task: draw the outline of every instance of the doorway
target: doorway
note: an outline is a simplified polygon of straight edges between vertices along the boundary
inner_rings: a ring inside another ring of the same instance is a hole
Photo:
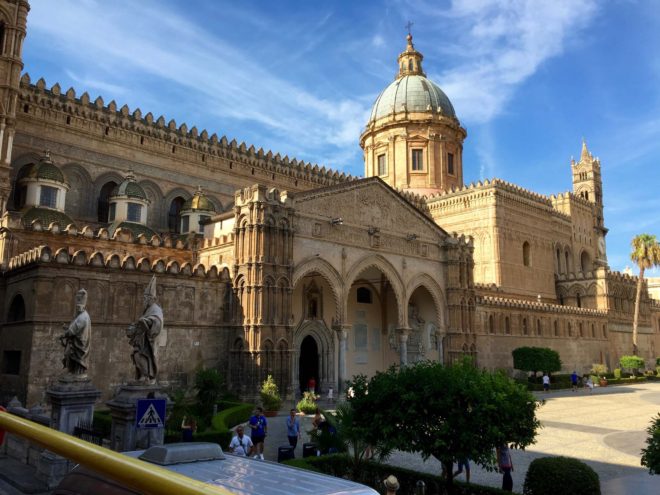
[[[307,335],[303,340],[300,347],[299,368],[299,381],[301,394],[308,390],[308,386],[310,379],[314,379],[315,383],[315,393],[320,389],[319,376],[319,353],[318,346],[315,339],[311,335]]]

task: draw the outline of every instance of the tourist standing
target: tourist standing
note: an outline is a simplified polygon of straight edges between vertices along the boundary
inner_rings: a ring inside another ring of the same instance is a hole
[[[575,369],[571,375],[572,390],[575,391],[573,392],[577,391],[578,383],[578,376]]]
[[[300,429],[300,424],[299,420],[296,416],[296,412],[295,409],[290,409],[290,416],[286,419],[287,435],[290,446],[295,450],[297,443],[301,436]]]
[[[543,376],[543,388],[545,392],[548,392],[550,388],[550,379],[547,373],[546,372]]]
[[[496,449],[498,464],[500,471],[503,475],[502,490],[512,492],[513,488],[513,484],[512,475],[513,467],[511,454],[508,445],[505,443]]]
[[[263,454],[265,437],[267,434],[267,421],[263,414],[263,409],[260,407],[256,407],[256,414],[251,417],[249,421],[249,426],[252,430],[251,435],[252,442],[254,446],[255,453],[254,457],[264,460]]]
[[[244,435],[244,427],[241,425],[236,428],[236,435],[232,439],[229,446],[229,451],[234,454],[240,456],[249,456],[253,449],[253,443],[250,437]]]

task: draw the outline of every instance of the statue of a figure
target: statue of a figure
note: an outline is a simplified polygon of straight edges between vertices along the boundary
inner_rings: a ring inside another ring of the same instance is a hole
[[[85,376],[88,368],[88,358],[90,346],[91,330],[91,321],[88,312],[86,311],[87,293],[85,289],[81,289],[76,293],[75,300],[75,317],[71,323],[63,326],[64,334],[60,337],[60,341],[64,348],[63,366],[70,373],[74,375]]]
[[[144,311],[140,318],[126,329],[126,334],[133,348],[132,359],[136,369],[136,379],[141,382],[155,383],[157,372],[157,338],[163,329],[163,313],[161,308],[156,302],[156,279],[154,274],[144,293]]]

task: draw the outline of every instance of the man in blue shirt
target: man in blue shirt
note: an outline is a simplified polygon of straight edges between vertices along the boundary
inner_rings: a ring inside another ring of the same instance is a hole
[[[577,391],[578,381],[578,376],[575,369],[571,375],[572,390],[575,391]]]
[[[290,416],[286,419],[287,433],[288,440],[291,447],[295,450],[298,440],[300,437],[300,424],[299,420],[296,416],[296,412],[295,409],[290,409]]]
[[[251,417],[249,421],[249,426],[251,429],[251,438],[254,445],[255,453],[254,458],[258,458],[264,460],[263,454],[265,437],[267,433],[267,421],[263,414],[263,409],[260,407],[256,407],[256,414]]]

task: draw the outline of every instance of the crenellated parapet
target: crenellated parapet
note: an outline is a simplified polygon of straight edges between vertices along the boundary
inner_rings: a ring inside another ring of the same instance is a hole
[[[521,310],[551,312],[562,314],[569,314],[581,316],[598,316],[603,317],[607,316],[607,312],[601,310],[585,308],[581,308],[574,306],[568,306],[535,301],[499,297],[484,295],[480,295],[477,299],[478,304],[485,306],[495,307],[503,309],[516,309]]]
[[[117,253],[105,254],[99,251],[92,251],[78,250],[72,253],[66,248],[54,249],[47,245],[41,245],[14,257],[10,259],[7,268],[8,272],[35,264],[59,264],[111,269],[204,278],[221,278],[229,282],[230,276],[228,269],[215,266],[208,268],[202,264],[180,263],[175,260],[171,260],[155,257],[151,258],[143,257],[138,258],[134,256]]]
[[[150,112],[144,115],[139,108],[131,111],[127,105],[120,106],[113,100],[106,104],[101,96],[92,101],[87,91],[78,97],[73,87],[64,92],[58,83],[48,88],[43,78],[39,79],[35,85],[31,83],[30,77],[26,72],[21,79],[20,107],[23,113],[58,124],[78,128],[133,145],[139,145],[151,150],[170,154],[187,151],[186,158],[205,165],[210,156],[227,160],[230,169],[243,168],[254,176],[254,168],[268,174],[277,174],[323,186],[355,179],[350,175],[318,165],[291,158],[227,138],[186,124],[177,125],[174,119],[167,121],[164,116],[156,117]]]

